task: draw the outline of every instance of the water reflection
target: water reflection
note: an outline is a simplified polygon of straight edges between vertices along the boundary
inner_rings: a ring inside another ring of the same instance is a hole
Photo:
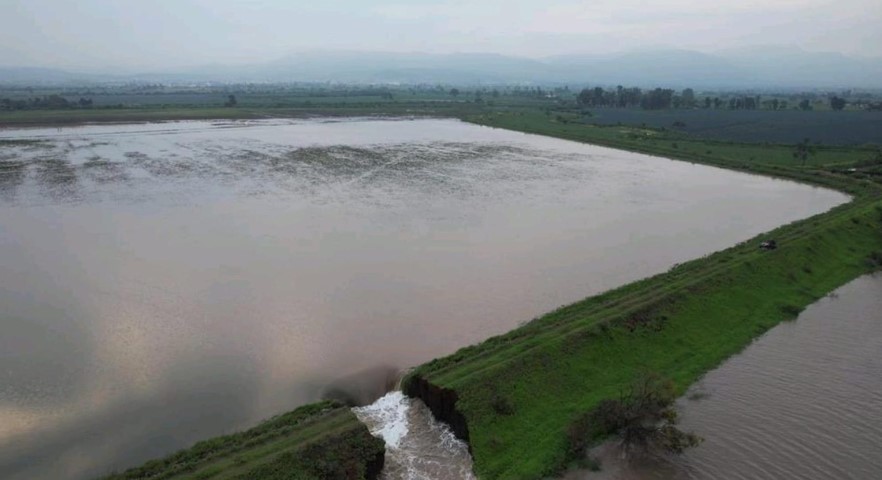
[[[0,328],[0,478],[81,478],[130,465],[209,436],[237,429],[321,396],[335,380],[374,365],[410,366],[506,330],[554,307],[656,272],[847,200],[840,194],[790,183],[628,153],[443,120],[399,121],[368,120],[336,122],[183,122],[163,124],[96,126],[55,130],[0,130],[0,138],[29,138],[43,145],[2,152],[27,165],[11,199],[0,206]]]

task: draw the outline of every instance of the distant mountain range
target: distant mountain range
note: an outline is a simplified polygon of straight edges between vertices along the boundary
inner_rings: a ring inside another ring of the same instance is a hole
[[[178,83],[197,82],[328,82],[378,84],[524,84],[621,85],[714,88],[882,88],[882,58],[856,58],[837,53],[813,53],[794,48],[769,47],[732,50],[712,54],[683,50],[662,50],[603,55],[565,55],[536,59],[490,54],[445,54],[327,51],[316,51],[288,56],[271,62],[241,66],[214,65],[139,74],[79,73],[47,68],[0,67],[0,84],[60,84],[132,81]]]

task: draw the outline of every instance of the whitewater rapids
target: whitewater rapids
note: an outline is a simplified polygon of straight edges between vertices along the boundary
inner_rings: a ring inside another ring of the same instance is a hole
[[[477,479],[472,472],[472,460],[465,443],[456,438],[448,426],[436,420],[424,403],[417,399],[408,398],[401,391],[392,391],[371,404],[363,407],[353,408],[353,412],[369,429],[373,435],[383,438],[387,449],[384,469],[380,477],[383,480],[400,480]]]

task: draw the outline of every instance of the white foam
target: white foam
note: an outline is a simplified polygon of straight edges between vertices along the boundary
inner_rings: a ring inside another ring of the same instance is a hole
[[[408,434],[408,411],[411,404],[401,391],[392,391],[371,404],[363,407],[353,408],[353,411],[359,419],[367,425],[373,435],[382,437],[389,448],[399,449],[402,439]]]
[[[384,480],[422,480],[451,479],[474,480],[471,458],[466,444],[458,439],[447,425],[436,420],[426,406],[420,400],[407,398],[400,391],[389,393],[370,405],[353,409],[354,414],[368,427],[372,434],[383,438],[387,446],[386,463],[380,478]]]

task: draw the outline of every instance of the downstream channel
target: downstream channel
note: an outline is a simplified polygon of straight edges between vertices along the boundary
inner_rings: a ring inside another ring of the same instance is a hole
[[[592,452],[601,464],[601,472],[579,472],[568,476],[566,480],[719,480],[775,480],[790,479],[811,480],[879,478],[882,467],[882,321],[882,275],[860,277],[807,308],[795,321],[778,325],[694,385],[678,403],[682,427],[704,437],[704,444],[679,456],[628,455],[613,441]]]
[[[444,120],[345,120],[182,122],[0,131],[0,304],[3,308],[0,342],[0,479],[85,478],[130,466],[209,437],[248,427],[260,420],[329,394],[341,394],[367,405],[385,393],[386,378],[370,384],[350,380],[362,373],[400,370],[509,330],[553,308],[658,272],[848,201],[840,192],[616,150]]]

